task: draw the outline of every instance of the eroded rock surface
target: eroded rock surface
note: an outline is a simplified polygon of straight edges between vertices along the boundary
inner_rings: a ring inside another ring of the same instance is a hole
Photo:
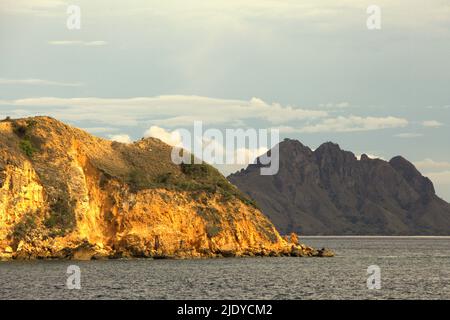
[[[245,256],[320,256],[320,252],[298,243],[298,239],[282,238],[271,223],[256,207],[253,203],[213,168],[207,165],[174,165],[170,159],[171,148],[157,139],[144,139],[132,144],[122,144],[101,139],[48,117],[38,117],[26,119],[0,121],[0,259],[35,259],[94,259],[127,257],[182,258]]]

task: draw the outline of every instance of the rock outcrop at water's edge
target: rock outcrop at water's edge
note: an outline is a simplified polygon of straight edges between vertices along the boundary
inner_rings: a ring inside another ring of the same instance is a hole
[[[25,119],[0,121],[0,259],[90,259],[134,257],[174,258],[228,257],[233,256],[328,256],[329,252],[315,249],[299,244],[296,236],[281,237],[272,224],[246,196],[228,182],[217,170],[206,164],[194,165],[174,165],[170,159],[171,147],[154,138],[144,139],[132,144],[124,144],[101,139],[48,117],[37,117]]]

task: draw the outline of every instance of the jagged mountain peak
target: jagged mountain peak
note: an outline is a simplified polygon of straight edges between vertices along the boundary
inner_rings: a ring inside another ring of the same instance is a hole
[[[429,178],[423,176],[417,169],[414,165],[402,156],[396,156],[389,161],[389,163],[395,170],[401,174],[403,178],[407,181],[409,185],[413,188],[425,198],[430,198],[435,194],[435,190],[433,184]]]
[[[329,152],[327,153],[341,152],[342,150],[338,144],[330,141],[328,142],[323,143],[314,151],[318,153],[322,153]]]
[[[295,157],[291,147],[296,146],[299,151],[308,148],[289,139],[280,143],[280,170],[275,176],[260,176],[256,170],[244,170],[238,174],[228,176],[230,181],[257,201],[263,210],[283,233],[294,232],[313,235],[324,234],[338,235],[343,234],[417,235],[429,234],[450,235],[450,205],[436,196],[432,182],[421,174],[413,164],[401,156],[395,157],[388,162],[381,159],[371,159],[366,155],[362,155],[359,161],[353,153],[341,149],[338,144],[326,142],[309,155],[299,152]]]

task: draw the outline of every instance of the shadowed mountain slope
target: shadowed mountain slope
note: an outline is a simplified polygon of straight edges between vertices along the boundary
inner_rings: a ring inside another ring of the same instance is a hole
[[[436,195],[432,182],[421,174],[410,162],[401,157],[396,157],[388,162],[378,159],[371,159],[364,154],[359,161],[353,153],[341,150],[338,145],[330,142],[324,144],[314,151],[295,140],[287,139],[279,144],[280,164],[279,173],[273,176],[260,176],[259,171],[260,164],[249,165],[246,169],[229,176],[228,180],[256,201],[262,210],[282,233],[295,232],[306,235],[450,235],[450,205]]]

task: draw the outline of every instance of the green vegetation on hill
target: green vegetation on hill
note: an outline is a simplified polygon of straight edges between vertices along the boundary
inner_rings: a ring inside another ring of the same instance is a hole
[[[45,227],[50,230],[50,233],[55,236],[62,236],[74,229],[75,223],[75,216],[73,211],[73,207],[70,203],[69,199],[64,198],[60,197],[50,206],[51,210],[50,214],[44,222]]]
[[[29,157],[31,158],[36,150],[35,149],[30,140],[26,140],[25,139],[21,140],[19,146],[22,151]]]
[[[190,191],[194,197],[200,192],[220,195],[224,202],[232,200],[236,198],[253,207],[257,207],[254,201],[241,192],[224,177],[217,169],[206,163],[195,164],[193,155],[190,164],[184,163],[177,165],[171,160],[172,147],[155,138],[142,139],[132,144],[126,144],[115,142],[109,142],[94,137],[82,131],[63,124],[56,120],[48,117],[36,117],[27,119],[7,120],[11,122],[14,134],[19,138],[19,147],[21,151],[35,162],[37,167],[41,166],[38,159],[34,156],[36,152],[44,152],[44,146],[43,142],[49,139],[53,141],[67,141],[57,146],[68,144],[73,135],[82,142],[88,157],[89,165],[100,171],[100,186],[105,187],[109,180],[113,179],[129,185],[131,192],[136,192],[147,189],[164,188],[170,190]],[[64,217],[72,215],[63,213],[59,216],[53,214],[46,223],[50,226],[56,225],[55,228],[70,225],[69,221],[64,221]],[[40,174],[40,178],[45,180],[50,178]],[[61,212],[60,207],[53,212]],[[56,152],[53,147],[52,152]]]
[[[125,180],[129,184],[132,191],[135,192],[146,189],[159,188],[164,188],[173,190],[188,191],[204,191],[210,193],[219,193],[224,201],[229,201],[235,197],[247,204],[256,207],[256,203],[238,190],[237,188],[227,181],[225,177],[216,169],[210,165],[203,163],[201,164],[181,164],[179,167],[180,172],[164,172],[154,177],[149,176],[146,172],[140,169],[133,168]]]
[[[132,192],[136,192],[147,189],[162,188],[173,190],[214,193],[221,195],[223,201],[229,201],[236,198],[251,206],[256,207],[256,204],[248,197],[242,193],[225,178],[217,169],[206,163],[195,164],[193,155],[190,164],[182,163],[180,166],[173,163],[170,156],[172,148],[156,139],[145,139],[133,144],[127,145],[125,144],[113,143],[113,147],[117,153],[121,156],[121,160],[125,162],[125,170],[116,166],[117,161],[106,159],[97,160],[95,166],[103,172],[102,180],[106,181],[111,178],[115,178],[128,184]]]
[[[32,213],[27,213],[22,219],[14,228],[13,232],[12,233],[12,237],[17,241],[23,240],[28,235],[35,229],[36,229],[37,224],[36,223],[36,216]]]
[[[25,155],[31,158],[36,151],[37,151],[35,147],[33,142],[32,131],[36,124],[36,120],[27,120],[25,124],[17,122],[18,121],[13,121],[13,132],[21,139],[19,143],[19,147]]]

